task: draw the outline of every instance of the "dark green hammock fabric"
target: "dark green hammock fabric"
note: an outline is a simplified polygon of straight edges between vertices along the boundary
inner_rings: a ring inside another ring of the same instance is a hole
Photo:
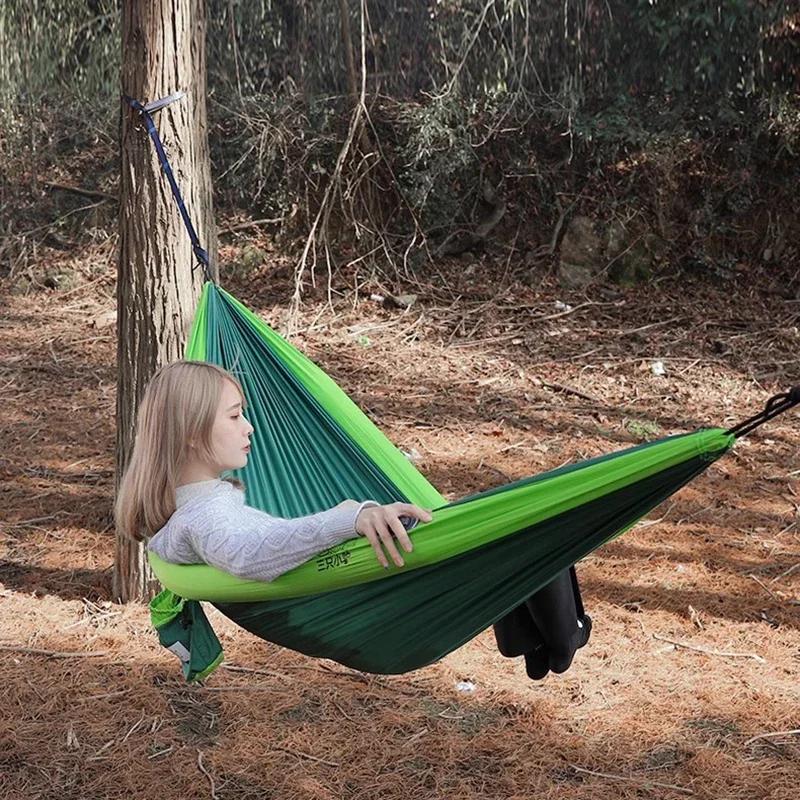
[[[404,500],[434,509],[434,521],[413,530],[414,549],[402,569],[380,567],[368,543],[361,538],[344,543],[267,584],[237,579],[206,565],[175,566],[150,555],[151,565],[166,589],[150,606],[162,643],[181,657],[187,679],[204,678],[222,658],[219,645],[197,600],[207,600],[241,626],[263,638],[313,656],[329,658],[358,669],[378,673],[402,673],[430,664],[457,648],[499,619],[561,572],[638,521],[729,449],[735,438],[719,428],[671,437],[520,481],[449,504],[320,368],[292,347],[225,291],[210,282],[204,289],[185,358],[212,361],[232,371],[242,383],[254,429],[250,462],[237,476],[246,484],[246,502],[276,516],[295,517],[326,509],[347,498],[385,502]]]

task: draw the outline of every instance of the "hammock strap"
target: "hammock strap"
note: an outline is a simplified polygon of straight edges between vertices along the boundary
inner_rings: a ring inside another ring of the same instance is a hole
[[[155,146],[160,163],[166,175],[190,238],[193,251],[203,271],[206,281],[213,282],[208,253],[201,245],[196,231],[190,218],[152,117],[152,113],[156,112],[173,102],[179,100],[185,96],[184,90],[144,105],[137,100],[123,94],[125,100],[134,110],[138,112],[144,121],[148,132]]]
[[[737,439],[748,434],[761,425],[796,405],[800,404],[800,386],[796,386],[786,392],[774,395],[767,403],[764,410],[733,427],[726,431],[727,434],[734,435]]]

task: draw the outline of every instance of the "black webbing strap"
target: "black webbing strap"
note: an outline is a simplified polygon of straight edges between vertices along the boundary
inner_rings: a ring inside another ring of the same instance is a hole
[[[170,103],[180,99],[186,94],[182,90],[167,97],[143,105],[136,99],[123,95],[127,103],[140,114],[145,123],[148,132],[155,146],[160,163],[166,175],[191,240],[193,252],[202,268],[207,281],[213,280],[207,251],[202,248],[197,234],[190,218],[153,120],[151,114],[160,110]]]
[[[796,386],[786,392],[775,395],[770,399],[762,412],[747,419],[732,428],[725,432],[739,438],[749,433],[759,426],[800,403],[800,386]]]

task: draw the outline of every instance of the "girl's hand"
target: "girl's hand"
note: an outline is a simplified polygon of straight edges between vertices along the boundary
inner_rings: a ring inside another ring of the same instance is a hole
[[[383,547],[398,567],[404,566],[404,562],[394,542],[395,537],[407,553],[414,549],[401,517],[411,518],[428,523],[432,518],[430,512],[412,504],[397,503],[381,506],[364,507],[356,519],[356,532],[368,539],[380,563],[388,570],[389,564]]]

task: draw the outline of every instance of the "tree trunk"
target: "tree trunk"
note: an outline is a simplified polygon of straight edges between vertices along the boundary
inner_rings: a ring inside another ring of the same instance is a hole
[[[117,476],[118,482],[131,453],[138,405],[148,381],[160,365],[180,359],[204,278],[193,254],[190,239],[152,143],[138,114],[123,101],[121,115],[120,254],[117,286],[118,324]],[[208,250],[212,265],[216,264],[216,233],[214,228],[206,117],[205,0],[127,0],[122,5],[122,92],[144,104],[184,89],[187,96],[156,113],[155,120],[180,189],[202,244]],[[112,593],[123,602],[152,598],[157,586],[148,566],[143,545],[117,536]]]
[[[341,27],[341,34],[344,53],[348,88],[353,104],[357,103],[360,95],[358,79],[356,75],[355,64],[350,23],[349,8],[347,0],[339,0]]]

